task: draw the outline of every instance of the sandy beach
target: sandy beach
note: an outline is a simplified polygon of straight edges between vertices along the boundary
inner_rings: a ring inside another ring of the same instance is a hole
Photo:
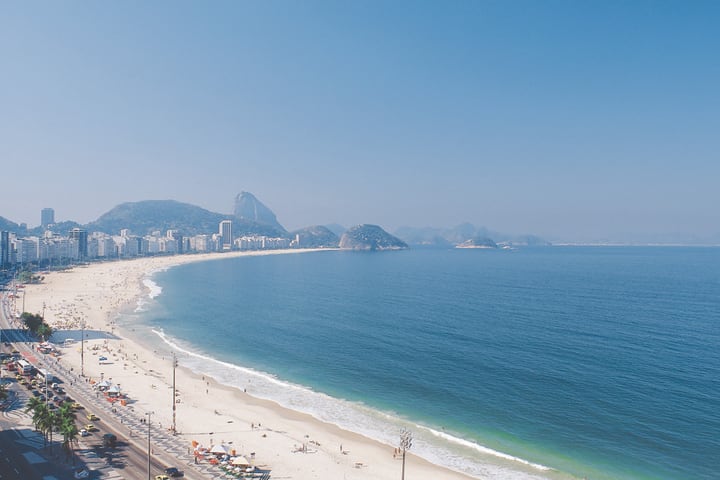
[[[132,332],[118,320],[119,312],[135,308],[140,297],[148,295],[148,288],[142,281],[151,272],[190,262],[221,260],[238,256],[301,253],[297,250],[155,257],[93,264],[62,272],[46,273],[41,283],[25,286],[25,311],[44,314],[47,322],[57,330],[52,339],[62,353],[61,363],[79,373],[81,367],[79,326],[84,322],[86,335],[83,367],[85,376],[97,381],[108,378],[132,400],[126,407],[140,416],[153,411],[153,420],[165,428],[172,426],[172,353],[169,348],[154,350],[132,339]],[[309,415],[284,408],[272,402],[254,397],[241,390],[220,384],[208,376],[194,373],[183,367],[181,359],[175,375],[178,393],[175,404],[178,435],[185,440],[190,450],[192,440],[204,445],[223,443],[252,459],[256,466],[272,469],[272,478],[301,479],[398,479],[402,461],[393,454],[396,446],[384,444],[320,421]],[[470,477],[430,463],[409,453],[406,462],[406,476],[415,479],[466,479]],[[74,338],[77,342],[62,346],[65,338]],[[99,356],[105,356],[109,359],[101,364]]]

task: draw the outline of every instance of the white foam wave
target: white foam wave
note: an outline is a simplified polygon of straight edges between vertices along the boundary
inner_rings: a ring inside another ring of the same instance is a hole
[[[483,454],[495,456],[503,459],[521,463],[545,472],[551,470],[549,467],[529,461],[485,447],[474,442],[450,435],[444,432],[438,431],[422,425],[415,425],[417,429],[422,429],[427,431],[433,435],[449,442],[458,444],[458,445],[475,450]]]
[[[273,401],[285,407],[308,414],[322,421],[334,424],[346,430],[352,431],[386,444],[392,448],[398,441],[398,432],[403,428],[414,430],[413,453],[433,463],[480,478],[511,480],[537,480],[547,478],[536,473],[552,470],[547,467],[485,447],[471,441],[410,422],[393,413],[377,411],[361,403],[335,398],[307,387],[280,380],[276,376],[223,361],[182,346],[179,341],[171,338],[161,329],[151,329],[163,342],[179,353],[178,360],[181,365],[197,373],[209,376],[222,384],[246,390],[254,396]],[[500,459],[496,465],[488,457]]]
[[[143,279],[143,283],[148,290],[148,296],[151,300],[157,297],[162,293],[162,287],[152,280],[152,279],[148,277]]]

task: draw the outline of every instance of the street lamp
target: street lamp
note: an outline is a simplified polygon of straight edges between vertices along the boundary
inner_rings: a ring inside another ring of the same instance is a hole
[[[151,480],[151,428],[150,430],[151,424],[151,415],[155,412],[147,412],[146,414],[148,418],[147,422],[148,428],[148,435],[147,437],[148,441],[147,446],[148,468],[148,480]]]
[[[401,479],[404,480],[406,450],[409,450],[412,446],[412,434],[409,430],[402,428],[400,435],[400,447],[402,450],[402,475]]]
[[[84,377],[84,337],[85,339],[84,330],[86,325],[84,319],[82,319],[81,324],[81,377]]]

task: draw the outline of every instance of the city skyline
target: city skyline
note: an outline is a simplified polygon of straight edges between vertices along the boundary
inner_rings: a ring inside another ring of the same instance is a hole
[[[391,231],[403,226],[450,227],[466,221],[501,232],[536,234],[554,241],[629,240],[671,234],[711,238],[720,236],[718,179],[719,71],[714,53],[720,43],[720,7],[712,2],[680,3],[535,2],[459,2],[448,6],[430,2],[305,3],[183,2],[88,4],[43,2],[6,5],[0,23],[0,50],[4,74],[0,80],[0,154],[7,173],[0,194],[0,215],[14,222],[38,225],[42,208],[53,207],[56,221],[90,222],[120,203],[169,198],[220,213],[231,213],[233,196],[244,189],[257,195],[289,230],[316,224],[378,224]]]

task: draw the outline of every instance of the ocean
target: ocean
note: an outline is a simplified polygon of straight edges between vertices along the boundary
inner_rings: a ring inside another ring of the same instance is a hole
[[[152,275],[152,296],[130,320],[154,331],[156,340],[181,350],[180,364],[251,393],[396,446],[401,427],[413,431],[412,452],[441,465],[486,479],[720,479],[720,248],[650,247],[546,247],[511,250],[417,250],[371,253],[337,251],[237,258],[188,264]]]

